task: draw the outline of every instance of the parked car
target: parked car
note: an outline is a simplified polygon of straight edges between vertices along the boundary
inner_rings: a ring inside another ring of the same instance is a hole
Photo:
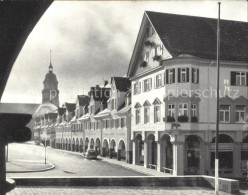
[[[96,159],[97,158],[97,154],[95,150],[89,149],[91,150],[87,150],[87,151],[84,155],[85,158],[88,159]]]

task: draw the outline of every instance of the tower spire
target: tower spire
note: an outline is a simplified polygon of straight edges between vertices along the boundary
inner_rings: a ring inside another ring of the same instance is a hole
[[[53,67],[51,61],[51,48],[50,51],[50,59],[49,72],[53,72]]]

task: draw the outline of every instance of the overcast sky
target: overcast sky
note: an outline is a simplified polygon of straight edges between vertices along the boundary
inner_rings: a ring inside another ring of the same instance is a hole
[[[103,79],[107,79],[112,76],[122,76],[126,74],[143,15],[145,10],[155,11],[180,14],[217,18],[217,1],[142,1],[136,1],[132,2],[124,1],[117,2],[111,1],[95,1],[91,2],[87,1],[81,1],[71,2],[57,1],[50,6],[29,36],[14,65],[2,98],[2,102],[33,103],[41,103],[41,92],[43,88],[43,81],[48,70],[49,62],[50,49],[52,49],[52,63],[59,82],[60,98],[60,103],[69,102],[75,102],[77,94],[86,94],[91,86],[100,85],[103,83]],[[247,21],[247,2],[245,1],[223,1],[221,7],[221,18],[224,19]]]

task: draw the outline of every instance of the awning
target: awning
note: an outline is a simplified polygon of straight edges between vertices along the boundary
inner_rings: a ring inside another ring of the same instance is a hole
[[[94,116],[94,118],[98,118],[97,119],[101,118],[105,118],[110,117],[111,113],[111,111],[107,108],[105,109]]]
[[[77,120],[75,115],[70,121],[69,123],[71,124],[76,122]]]
[[[131,111],[131,105],[127,105],[129,106],[126,106],[117,112],[116,115],[121,116],[125,115],[126,114]]]
[[[90,117],[89,113],[88,113],[84,115],[78,119],[79,121],[82,120],[86,120],[90,118]]]

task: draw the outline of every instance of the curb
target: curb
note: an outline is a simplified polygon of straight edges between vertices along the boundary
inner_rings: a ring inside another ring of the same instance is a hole
[[[21,171],[6,171],[6,173],[22,173],[37,172],[42,172],[54,169],[55,167],[54,163],[53,165],[50,161],[46,162],[48,163],[52,166],[47,168],[37,170],[33,170]]]

